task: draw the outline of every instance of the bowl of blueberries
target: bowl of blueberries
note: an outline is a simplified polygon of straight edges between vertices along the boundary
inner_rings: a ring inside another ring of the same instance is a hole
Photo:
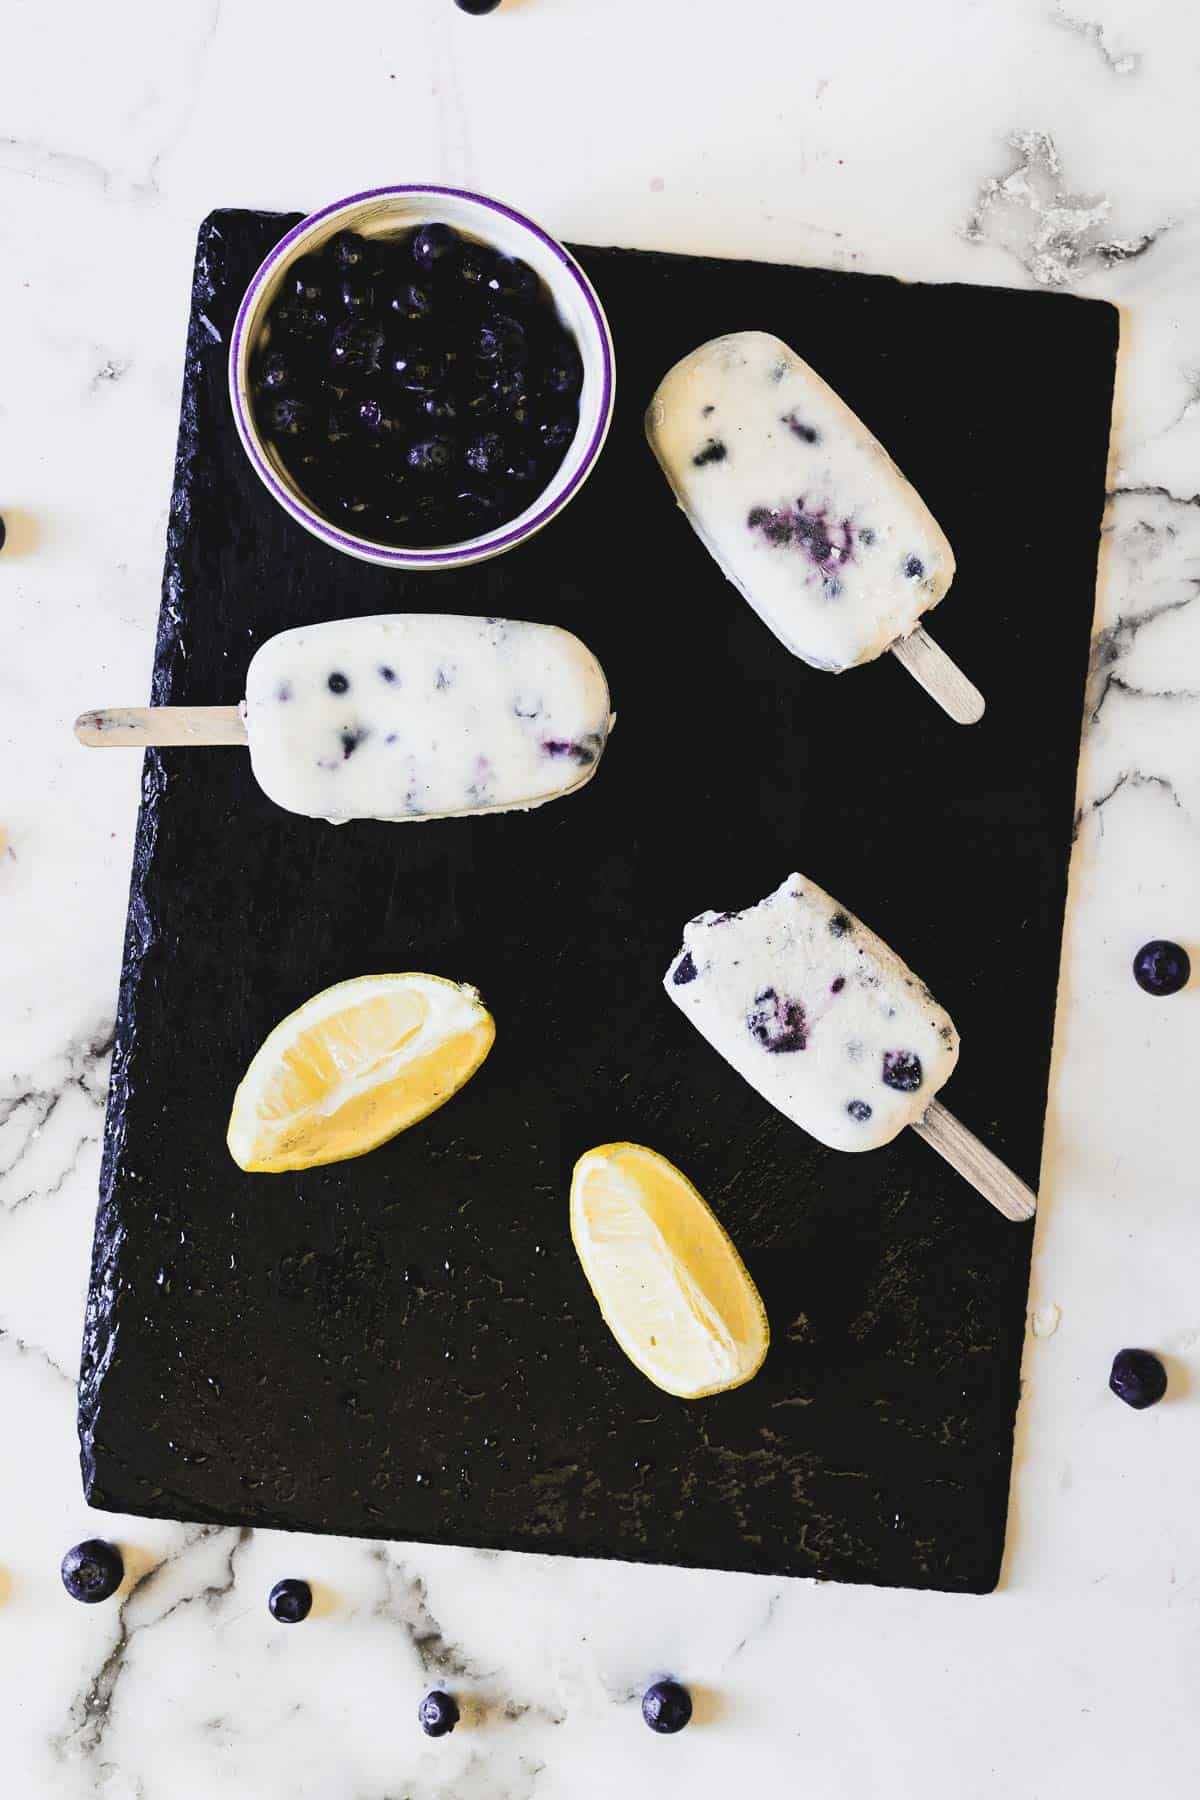
[[[578,490],[599,457],[610,423],[614,393],[613,347],[607,321],[589,279],[564,247],[521,213],[483,196],[438,186],[394,186],[340,200],[302,221],[270,252],[251,281],[236,320],[230,356],[231,398],[240,439],[260,479],[293,519],[330,546],[368,562],[410,569],[458,567],[491,557],[524,541],[554,517]]]

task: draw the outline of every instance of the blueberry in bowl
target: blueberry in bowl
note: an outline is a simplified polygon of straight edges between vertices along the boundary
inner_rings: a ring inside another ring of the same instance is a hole
[[[608,327],[591,285],[569,254],[534,223],[494,201],[444,188],[383,188],[325,208],[288,234],[260,266],[239,311],[230,358],[231,395],[239,435],[254,468],[277,502],[310,532],[344,553],[384,565],[414,568],[457,567],[501,553],[539,530],[567,503],[593,468],[607,433],[613,402],[613,355]]]

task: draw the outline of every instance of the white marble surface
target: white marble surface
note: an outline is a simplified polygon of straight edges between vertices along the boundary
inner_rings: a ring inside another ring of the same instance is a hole
[[[116,9],[45,0],[7,8],[0,77],[0,505],[10,525],[0,576],[0,1392],[6,1443],[0,1494],[0,1710],[4,1793],[17,1799],[484,1800],[741,1791],[861,1799],[1191,1797],[1200,1749],[1200,1637],[1198,1192],[1193,1149],[1200,990],[1157,1004],[1135,990],[1127,963],[1145,937],[1200,938],[1200,14],[1184,0],[863,0],[858,6],[514,0],[476,21],[441,0],[131,1]],[[80,706],[144,693],[151,659],[195,226],[214,204],[311,205],[384,179],[454,179],[498,193],[579,240],[759,255],[938,279],[1067,285],[1125,307],[1122,375],[1034,1278],[1007,1568],[995,1597],[955,1598],[455,1551],[208,1531],[88,1515],[78,1491],[73,1390],[137,785],[135,763],[77,752],[68,725]],[[119,1604],[78,1608],[59,1587],[57,1559],[78,1537],[115,1528],[138,1583]],[[1165,1351],[1174,1384],[1168,1404],[1137,1416],[1106,1395],[1107,1359],[1122,1342]],[[671,1668],[698,1689],[700,1724],[672,1741],[645,1732],[633,1698],[648,1675]],[[296,1631],[273,1625],[262,1601],[274,1578],[302,1571],[321,1584],[321,1616]],[[429,1744],[412,1722],[416,1698],[435,1676],[473,1700],[454,1738]]]

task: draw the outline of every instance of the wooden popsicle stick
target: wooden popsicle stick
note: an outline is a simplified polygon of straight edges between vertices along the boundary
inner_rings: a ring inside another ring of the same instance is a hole
[[[986,1199],[1009,1220],[1020,1222],[1033,1218],[1037,1203],[1035,1194],[935,1098],[922,1119],[914,1122],[912,1128]]]
[[[978,689],[921,626],[890,646],[891,651],[910,674],[956,723],[965,724],[979,722],[985,710],[985,701]]]
[[[75,721],[74,731],[79,742],[89,747],[159,747],[229,745],[245,746],[248,740],[245,724],[239,706],[203,707],[112,708],[86,712]]]

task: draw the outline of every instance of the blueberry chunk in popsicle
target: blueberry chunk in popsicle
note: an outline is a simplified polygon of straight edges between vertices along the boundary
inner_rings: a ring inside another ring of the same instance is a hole
[[[820,670],[840,672],[894,649],[917,679],[962,723],[978,719],[984,707],[980,695],[921,629],[921,618],[944,598],[955,572],[954,552],[931,512],[873,435],[825,381],[781,340],[762,331],[741,331],[710,341],[677,363],[661,382],[647,413],[647,437],[686,516],[723,571],[789,651]]]
[[[1036,1202],[1030,1191],[941,1106],[936,1097],[958,1063],[959,1039],[952,1019],[898,955],[812,881],[793,873],[774,893],[741,912],[704,912],[685,926],[682,946],[664,976],[664,990],[708,1042],[772,1105],[822,1143],[834,1149],[857,1152],[880,1148],[912,1125],[1010,1219],[1031,1217]]]

